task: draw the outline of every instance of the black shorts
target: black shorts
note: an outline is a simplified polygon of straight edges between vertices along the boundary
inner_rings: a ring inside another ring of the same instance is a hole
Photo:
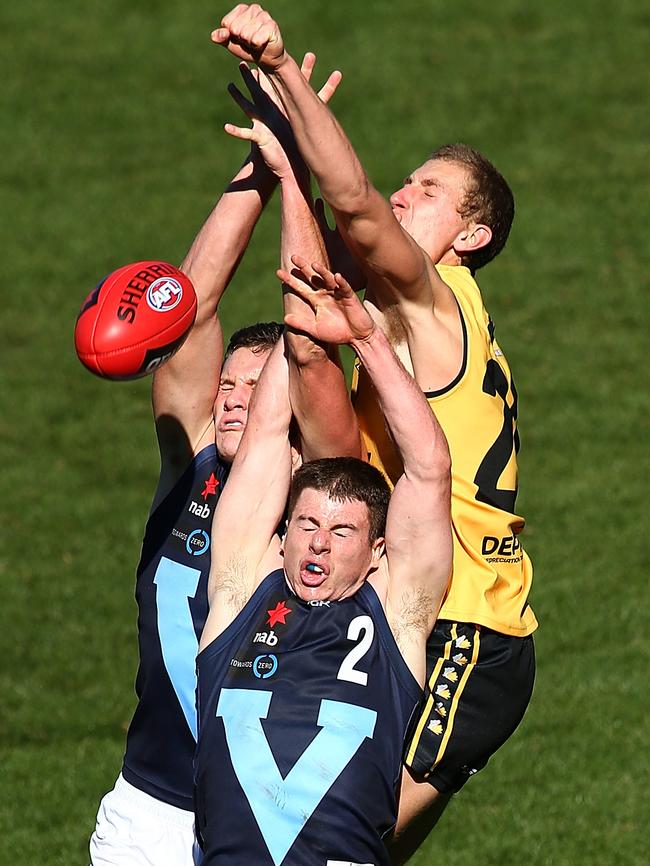
[[[520,638],[504,635],[482,626],[441,620],[436,623],[427,645],[427,681],[422,711],[417,720],[407,746],[405,763],[417,780],[430,782],[440,793],[459,791],[469,777],[485,766],[490,757],[513,733],[523,716],[531,697],[535,674],[535,656],[532,636]]]

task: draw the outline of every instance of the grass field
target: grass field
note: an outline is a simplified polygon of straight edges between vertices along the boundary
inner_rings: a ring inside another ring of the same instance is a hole
[[[416,863],[477,863],[498,866],[635,866],[646,863],[648,725],[644,703],[648,670],[647,580],[648,380],[648,185],[650,13],[640,0],[497,4],[369,0],[365,3],[274,0],[272,6],[292,51],[316,50],[321,73],[338,66],[346,75],[334,106],[377,186],[388,194],[437,144],[464,139],[489,155],[511,181],[519,206],[508,248],[480,279],[484,294],[518,382],[522,434],[520,512],[528,517],[526,544],[537,569],[532,603],[538,615],[538,684],[522,728],[456,800]],[[0,687],[0,866],[67,866],[87,863],[87,842],[101,794],[111,786],[120,765],[137,661],[133,575],[158,464],[146,381],[122,385],[103,382],[86,373],[73,355],[72,328],[80,301],[101,276],[122,263],[149,257],[180,261],[198,227],[245,152],[220,130],[224,121],[238,119],[224,86],[237,72],[228,55],[209,43],[209,32],[229,7],[144,0],[57,4],[25,0],[0,11],[2,250],[0,473]],[[280,314],[276,280],[278,207],[273,201],[223,305],[225,328]]]

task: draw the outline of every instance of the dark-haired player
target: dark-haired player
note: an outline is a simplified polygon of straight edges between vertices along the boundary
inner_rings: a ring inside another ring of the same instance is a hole
[[[400,806],[400,827],[412,825],[395,858],[407,856],[433,825],[453,793],[488,760],[516,728],[529,702],[534,678],[533,632],[538,624],[528,602],[533,568],[519,541],[525,522],[514,510],[517,487],[517,393],[473,275],[500,252],[506,241],[514,214],[513,196],[505,180],[485,157],[465,144],[441,147],[409,175],[389,202],[374,188],[340,125],[296,74],[297,66],[285,49],[277,23],[258,5],[239,4],[213,33],[213,39],[239,58],[258,62],[282,101],[300,151],[336,218],[337,227],[362,272],[367,287],[366,298],[373,315],[428,398],[448,439],[452,460],[452,502],[454,561],[452,580],[429,644],[427,700],[406,759],[409,769]],[[360,371],[356,389],[355,405],[370,458],[394,482],[400,475],[402,465],[385,427],[366,376]]]
[[[114,789],[103,798],[90,845],[92,866],[173,866],[191,866],[195,857],[192,763],[196,740],[195,658],[207,611],[207,580],[211,555],[209,530],[212,517],[247,422],[249,402],[262,369],[283,328],[277,323],[255,325],[233,334],[222,365],[223,346],[217,306],[247,246],[256,223],[277,182],[253,146],[250,157],[228,187],[194,241],[182,267],[194,284],[199,302],[195,325],[180,351],[153,375],[153,407],[161,458],[160,478],[145,531],[136,585],[140,663],[136,683],[138,704],[128,731],[123,767]],[[330,98],[338,82],[330,78],[321,92],[322,98]],[[310,75],[316,57],[308,54],[303,65],[303,74]]]
[[[376,387],[381,408],[403,461],[404,471],[392,493],[380,471],[355,458],[329,458],[304,464],[291,481],[287,530],[282,543],[273,532],[284,509],[290,482],[288,370],[280,345],[274,351],[261,376],[247,428],[213,522],[214,553],[208,590],[210,609],[197,661],[199,726],[196,772],[197,831],[202,841],[205,866],[323,866],[389,863],[383,839],[395,823],[404,736],[425,680],[427,638],[446,587],[451,565],[449,454],[444,436],[421,392],[347,283],[322,268],[318,276],[324,288],[305,287],[286,271],[279,276],[306,301],[302,311],[286,315],[286,324],[325,342],[350,342]]]

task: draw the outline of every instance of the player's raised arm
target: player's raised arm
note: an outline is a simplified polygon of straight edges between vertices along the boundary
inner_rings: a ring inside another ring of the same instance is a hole
[[[363,458],[363,447],[357,418],[351,402],[338,348],[335,344],[315,340],[309,335],[288,326],[287,335],[291,405],[299,428],[301,452],[304,462],[329,457],[347,456]],[[291,238],[288,230],[283,237],[283,267],[277,272],[281,279],[296,268],[309,272],[311,268],[307,260],[297,256],[288,259],[288,249],[305,249]],[[285,317],[298,314],[305,302],[285,287],[284,296]],[[283,210],[292,218],[291,196],[284,199]]]
[[[251,97],[247,99],[235,87],[231,92],[237,103],[253,123],[252,128],[240,128],[229,124],[226,128],[231,134],[254,141],[267,165],[279,180],[281,200],[281,262],[283,270],[292,269],[291,253],[299,252],[304,261],[325,260],[325,248],[313,207],[309,173],[296,148],[292,132],[277,102],[278,98],[263,72],[253,74],[244,63],[239,67]],[[337,345],[315,343],[310,336],[289,328],[285,336],[288,353],[291,404],[299,426],[303,461],[333,456],[361,456],[362,448],[357,419],[351,404]],[[317,95],[326,103],[335,92],[341,79],[340,72],[331,74]],[[298,310],[305,303],[293,293],[284,291],[284,310],[289,314]],[[301,74],[309,81],[316,57],[309,52],[302,61]],[[328,412],[323,414],[322,407],[327,402]]]
[[[292,328],[287,328],[286,337],[289,360],[289,380],[291,405],[299,428],[302,458],[305,462],[326,457],[347,456],[361,457],[363,448],[357,419],[350,400],[338,346],[331,343],[315,342],[311,336]],[[308,171],[300,172],[302,160],[295,164],[296,170],[280,178],[281,210],[281,271],[287,272],[294,268],[308,269],[310,261],[326,261],[325,247],[315,214]],[[285,289],[283,293],[284,313],[290,315],[297,312],[304,303],[296,294]],[[327,412],[322,411],[326,404]]]
[[[452,550],[450,515],[450,460],[446,439],[421,390],[399,361],[383,332],[379,329],[345,280],[314,264],[320,280],[299,280],[288,274],[281,275],[307,304],[303,314],[286,317],[286,324],[309,332],[317,339],[350,344],[357,354],[373,382],[384,417],[403,461],[404,471],[391,496],[386,529],[386,546],[389,572],[385,598],[387,616],[403,655],[420,684],[424,682],[426,640],[435,621],[451,572]]]
[[[213,41],[224,46],[236,56],[255,62],[266,72],[281,98],[303,157],[318,182],[322,195],[331,207],[340,228],[365,269],[383,289],[397,301],[405,299],[424,303],[431,308],[434,287],[446,301],[448,291],[426,259],[418,245],[400,226],[394,216],[390,205],[372,185],[348,138],[332,113],[319,99],[284,46],[278,24],[257,5],[240,4],[222,20],[222,25],[212,33]]]
[[[386,614],[400,649],[416,678],[423,686],[426,672],[425,646],[446,591],[452,568],[452,547],[450,490],[451,486],[450,457],[446,438],[421,390],[396,357],[382,330],[376,326],[366,339],[355,339],[352,345],[373,383],[381,410],[403,464],[403,472],[391,495],[386,528],[386,547],[389,575]]]
[[[197,294],[198,306],[195,324],[185,343],[174,357],[155,373],[153,384],[153,406],[162,460],[161,487],[170,486],[184,469],[191,457],[214,438],[212,409],[218,388],[223,352],[222,331],[217,315],[218,305],[248,244],[257,221],[276,184],[276,179],[253,148],[251,154],[221,197],[195,239],[181,267],[193,282]]]
[[[246,428],[214,516],[211,542],[212,558],[208,589],[209,613],[200,646],[205,647],[230,623],[248,600],[257,584],[267,573],[266,564],[277,552],[279,541],[275,533],[285,508],[291,476],[291,458],[289,440],[291,411],[288,394],[288,372],[283,340],[279,339],[265,365],[252,399]]]

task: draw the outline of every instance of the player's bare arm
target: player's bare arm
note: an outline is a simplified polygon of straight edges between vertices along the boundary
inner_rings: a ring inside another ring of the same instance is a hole
[[[363,451],[358,422],[351,402],[338,348],[335,344],[315,341],[307,334],[287,326],[286,338],[289,358],[289,382],[291,403],[300,433],[300,444],[303,460],[307,461],[327,457],[345,456],[362,457]],[[308,199],[302,195],[297,183],[289,180],[281,183],[282,217],[281,272],[287,272],[294,268],[309,271],[308,260],[322,260],[324,255],[316,222]],[[298,312],[304,301],[285,287],[283,298],[285,316]],[[300,250],[303,256],[291,256],[291,250]]]
[[[418,249],[408,236],[404,237],[392,215],[390,205],[371,184],[347,137],[333,115],[305,80],[292,56],[286,51],[278,25],[258,4],[240,4],[225,16],[220,27],[213,32],[212,38],[236,56],[257,63],[266,72],[281,98],[303,157],[316,179],[323,195],[345,228],[355,221],[355,232],[350,241],[361,249],[365,258],[377,247],[376,229],[388,231],[391,244],[398,243],[400,249],[398,273],[394,277],[409,284],[426,279],[426,267]]]
[[[301,453],[304,461],[337,456],[361,457],[363,453],[362,443],[357,419],[350,400],[338,346],[334,344],[314,341],[309,335],[292,328],[287,328],[286,337],[289,360],[289,381],[291,405],[299,428]],[[308,172],[295,171],[280,180],[281,204],[281,269],[286,272],[296,267],[302,270],[309,270],[308,261],[327,261],[325,247],[315,214]],[[285,287],[283,298],[285,316],[297,312],[305,302]]]
[[[281,563],[278,538],[275,533],[285,507],[291,475],[291,458],[289,442],[291,411],[288,394],[288,372],[283,340],[280,340],[273,350],[261,374],[251,405],[247,426],[214,516],[212,531],[212,560],[208,588],[209,614],[201,639],[200,648],[206,647],[233,620],[251,596],[260,580]]]
[[[452,292],[436,272],[432,259],[400,224],[390,204],[372,185],[349,140],[331,112],[316,99],[312,89],[299,76],[297,66],[285,49],[278,26],[261,7],[240,5],[222,21],[222,27],[213,33],[213,40],[237,55],[256,60],[266,71],[281,97],[302,154],[317,180],[324,198],[330,205],[346,242],[367,274],[369,294],[381,317],[386,308],[394,308],[401,319],[411,324],[409,341],[419,340],[421,333],[425,333],[425,344],[417,347],[417,364],[413,358],[414,375],[423,390],[432,390],[446,384],[458,372],[462,356],[461,326]],[[443,365],[442,371],[432,360],[432,355]]]
[[[296,148],[291,129],[278,104],[278,98],[262,71],[254,75],[245,64],[240,64],[241,73],[251,96],[250,100],[235,88],[231,91],[237,103],[252,122],[250,129],[227,125],[227,131],[256,143],[267,165],[280,181],[281,207],[281,263],[284,270],[293,266],[290,259],[291,252],[298,250],[306,260],[325,260],[325,248],[314,211],[309,173]],[[332,456],[361,456],[362,448],[357,419],[351,404],[337,346],[316,343],[307,335],[288,328],[286,335],[289,363],[289,384],[292,407],[301,433],[301,454],[304,461]],[[318,93],[320,100],[329,101],[341,81],[340,73],[334,71]],[[291,313],[305,302],[290,292],[284,292],[284,313]],[[316,58],[310,53],[305,56],[301,72],[306,79],[310,78]],[[321,411],[326,402],[328,413]]]
[[[152,397],[162,462],[160,494],[176,480],[194,454],[214,439],[212,410],[218,388],[223,346],[221,327],[217,315],[218,305],[249,242],[257,221],[276,184],[276,179],[253,148],[250,156],[229,185],[196,237],[181,267],[193,282],[197,295],[198,305],[195,325],[180,351],[154,375]]]
[[[391,495],[386,528],[386,547],[389,579],[386,606],[387,617],[401,651],[419,683],[424,684],[426,670],[425,657],[426,642],[437,617],[451,575],[452,550],[450,490],[451,486],[450,457],[446,438],[420,388],[397,359],[381,329],[375,328],[370,338],[352,344],[374,385],[381,410],[405,469]]]
[[[376,325],[349,285],[340,275],[314,264],[313,268],[321,280],[299,280],[287,272],[280,275],[305,302],[307,307],[303,313],[286,317],[287,324],[309,332],[317,339],[350,344],[359,357],[375,386],[381,408],[404,464],[404,472],[392,494],[386,529],[387,573],[371,579],[384,599],[388,619],[404,657],[420,684],[424,682],[426,640],[435,621],[450,576],[452,552],[450,517],[450,460],[446,439],[422,392],[400,362],[382,331]]]
[[[348,456],[364,459],[364,451],[357,418],[352,405],[337,345],[313,339],[309,334],[287,326],[290,364],[290,394],[292,407],[300,432],[301,450],[305,461],[329,457]],[[308,244],[300,244],[288,234],[283,238],[283,266],[278,272],[278,277],[297,271],[311,274],[312,279],[320,279],[304,257],[294,255],[288,258],[289,249],[308,250]],[[300,314],[305,302],[283,282],[285,318]],[[292,219],[292,211],[287,201],[287,213]]]

